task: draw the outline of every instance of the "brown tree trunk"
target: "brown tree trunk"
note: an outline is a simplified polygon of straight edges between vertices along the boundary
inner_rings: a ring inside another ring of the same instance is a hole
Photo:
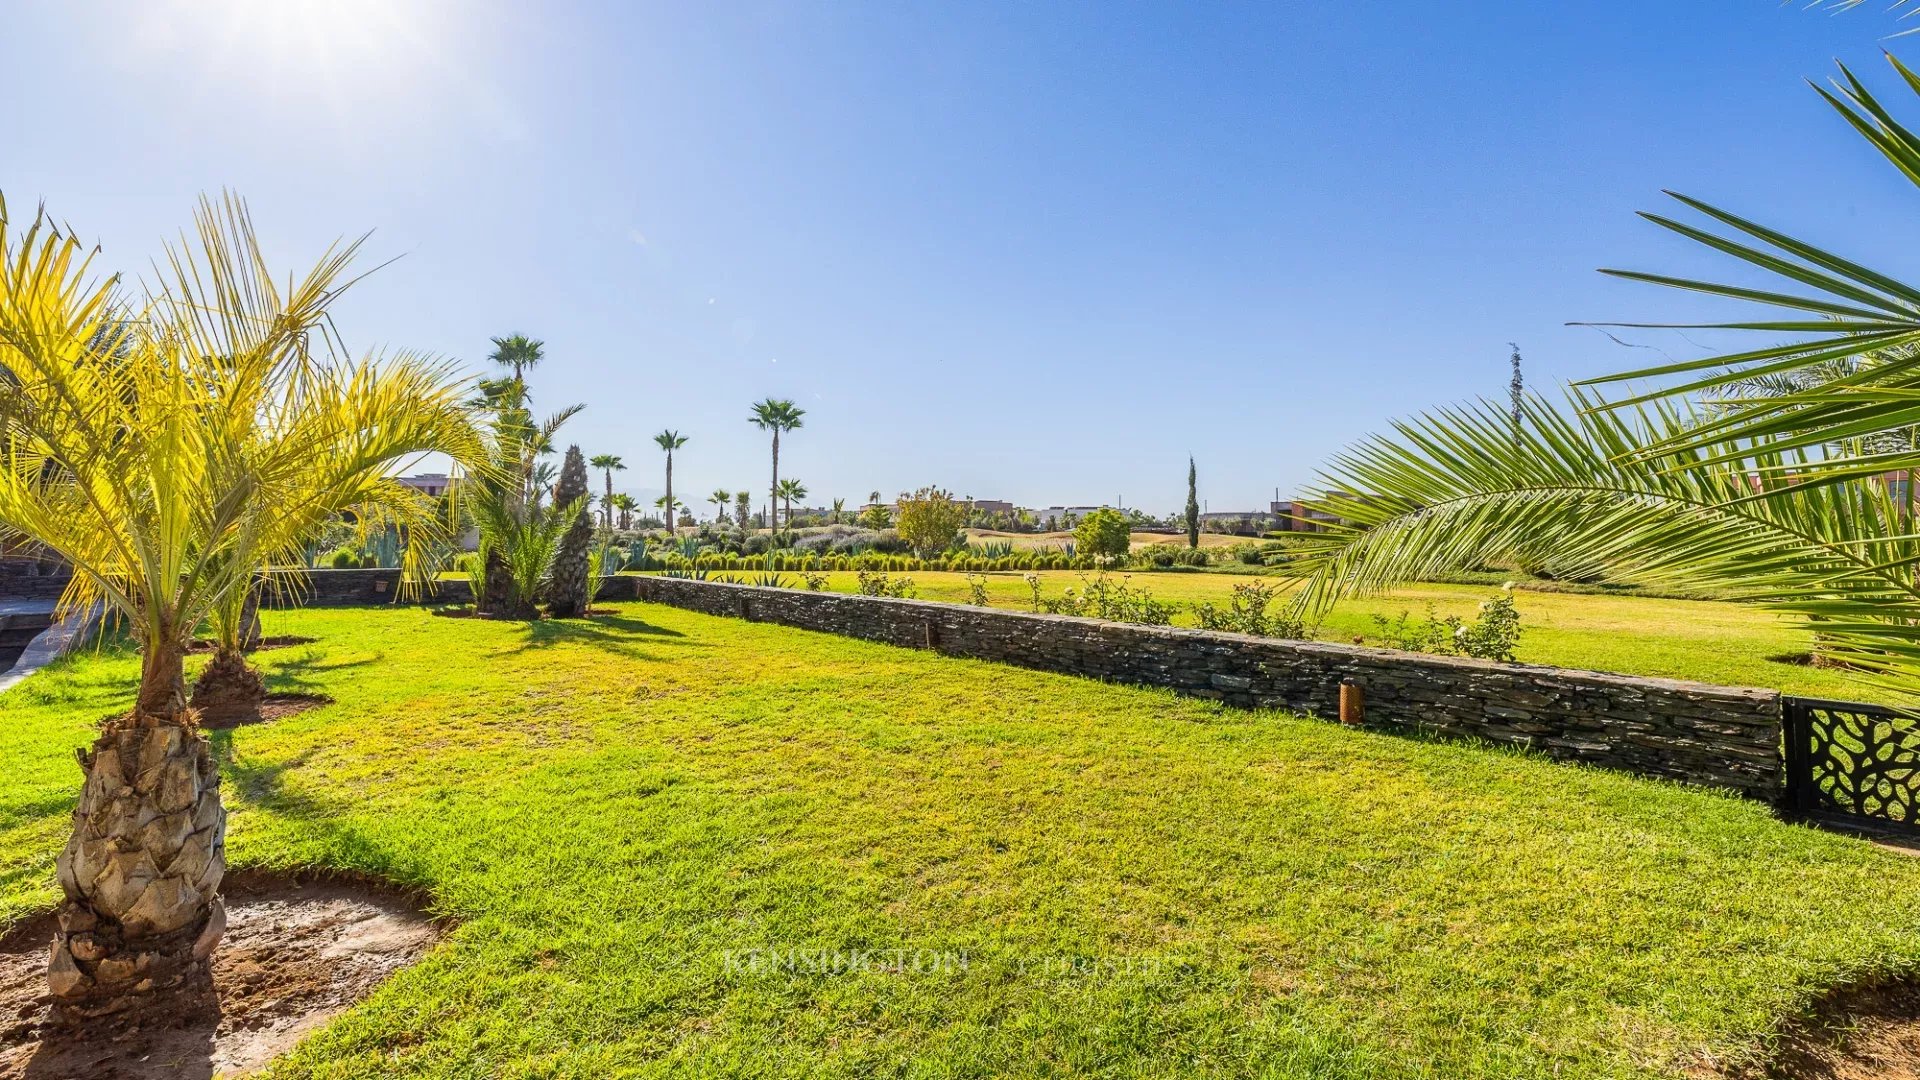
[[[107,722],[90,750],[78,754],[87,778],[73,817],[73,833],[55,866],[65,898],[50,959],[49,986],[60,1012],[71,1020],[96,1017],[146,1005],[162,1005],[172,1012],[206,1000],[209,959],[226,926],[218,893],[224,872],[225,813],[220,799],[218,771],[208,745],[185,701],[181,636],[168,629],[144,644],[142,680],[133,712]]]
[[[668,450],[666,459],[665,516],[665,526],[671,540],[675,534],[674,524],[673,473],[673,460],[671,450]]]
[[[494,547],[489,546],[485,558],[483,592],[476,597],[476,614],[515,617],[511,613],[516,606],[513,599],[513,586],[505,560]]]
[[[258,649],[264,640],[259,610],[259,586],[250,587],[244,601],[239,621],[238,636],[238,645],[241,651],[250,652]]]
[[[779,505],[778,481],[779,432],[776,427],[772,440],[772,482],[768,512],[769,538],[769,549],[777,545],[776,540],[778,523],[777,516]]]

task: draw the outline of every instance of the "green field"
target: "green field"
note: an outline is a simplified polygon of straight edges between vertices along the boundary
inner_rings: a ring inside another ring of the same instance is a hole
[[[1792,620],[1748,606],[1722,602],[1520,590],[1515,593],[1525,626],[1517,657],[1525,662],[1735,685],[1775,688],[1802,695],[1879,700],[1886,696],[1848,673],[1772,659],[1806,653],[1812,645],[1812,633]],[[1372,616],[1396,617],[1404,611],[1423,618],[1428,602],[1442,615],[1472,616],[1478,603],[1496,592],[1494,586],[1420,585],[1385,596],[1347,601],[1338,606],[1320,628],[1320,638],[1381,644]],[[1225,574],[1136,572],[1130,583],[1150,589],[1155,597],[1188,604],[1205,599],[1223,604],[1234,585],[1251,579]],[[910,571],[920,599],[966,602],[970,594],[965,574]],[[1020,573],[989,574],[989,595],[995,606],[1030,611],[1032,594]],[[1044,596],[1081,586],[1080,574],[1070,571],[1042,572]],[[855,572],[828,574],[830,589],[856,591]],[[1183,610],[1175,625],[1192,625],[1191,614]],[[786,583],[799,587],[801,576],[789,572]],[[716,575],[750,581],[754,574]]]
[[[316,636],[317,643],[259,654],[274,690],[329,693],[338,703],[272,724],[219,733],[235,866],[350,868],[424,888],[459,925],[445,945],[305,1043],[272,1074],[283,1077],[1557,1077],[1678,1077],[1709,1055],[1753,1053],[1774,1023],[1838,980],[1914,970],[1920,948],[1920,861],[1777,820],[1754,802],[1506,753],[1357,732],[1321,722],[630,602],[604,618],[530,625],[444,618],[410,607],[269,613],[267,632]],[[0,923],[46,909],[79,775],[72,756],[97,719],[129,706],[136,660],[112,652],[59,663],[0,699]]]

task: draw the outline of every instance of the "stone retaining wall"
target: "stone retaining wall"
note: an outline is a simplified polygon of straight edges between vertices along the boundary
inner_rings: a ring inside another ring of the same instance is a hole
[[[53,601],[58,599],[71,579],[71,569],[65,564],[57,560],[14,554],[0,555],[0,603],[23,601]]]
[[[1328,717],[1337,716],[1340,683],[1350,678],[1364,690],[1367,725],[1526,746],[1556,758],[1734,790],[1772,801],[1782,792],[1780,696],[1777,692],[1312,642],[1291,641],[947,604],[644,576],[614,579],[623,598],[629,581],[638,599],[690,609],[1111,681],[1163,687],[1240,706],[1280,708]]]

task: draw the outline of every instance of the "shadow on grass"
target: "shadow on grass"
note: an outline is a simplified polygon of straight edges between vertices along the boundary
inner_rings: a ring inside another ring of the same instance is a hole
[[[308,763],[312,751],[281,761],[251,763],[235,755],[232,730],[213,730],[206,733],[226,783],[224,793],[232,805],[242,806],[289,822],[304,842],[317,844],[324,853],[311,866],[318,871],[366,875],[403,886],[424,887],[426,881],[414,865],[368,836],[349,822],[350,801],[329,799],[288,786],[288,776]]]
[[[616,615],[595,615],[586,619],[545,619],[519,624],[523,637],[517,645],[494,652],[496,656],[511,655],[562,644],[578,644],[601,649],[634,659],[647,660],[658,659],[652,652],[638,647],[637,639],[650,638],[684,639],[685,635],[632,616]]]
[[[280,693],[318,694],[325,689],[325,682],[314,677],[373,665],[380,657],[365,657],[349,660],[328,660],[312,655],[273,664],[261,670],[269,691]]]

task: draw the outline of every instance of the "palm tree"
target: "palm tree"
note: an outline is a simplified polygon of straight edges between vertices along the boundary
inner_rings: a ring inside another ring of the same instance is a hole
[[[487,358],[511,370],[511,381],[525,385],[524,371],[536,365],[544,358],[544,342],[519,333],[490,339],[495,349]]]
[[[50,990],[69,1017],[88,1018],[144,1001],[167,1007],[184,987],[206,985],[208,958],[226,926],[218,895],[223,875],[225,822],[216,763],[186,696],[183,657],[198,623],[252,587],[263,567],[297,565],[324,523],[343,511],[431,529],[432,501],[392,480],[389,470],[429,451],[473,462],[482,448],[449,367],[410,353],[358,361],[311,349],[330,340],[328,307],[344,285],[358,242],[339,246],[303,277],[276,280],[263,262],[243,203],[201,201],[195,246],[171,251],[131,318],[116,318],[115,278],[96,285],[85,247],[38,215],[22,235],[11,235],[0,202],[0,445],[0,538],[29,541],[62,556],[75,570],[61,606],[69,611],[103,605],[131,631],[140,653],[140,678],[130,712],[105,720],[91,748],[80,755],[86,777],[56,874],[65,897],[49,968]],[[422,575],[429,544],[408,545],[409,574]]]
[[[845,505],[845,498],[837,498],[832,501],[831,508],[831,522],[836,525],[841,523]]]
[[[789,478],[780,481],[778,487],[778,493],[783,501],[787,526],[791,530],[791,504],[794,499],[804,499],[808,493],[806,487],[797,480]]]
[[[456,501],[472,518],[479,531],[480,548],[470,563],[477,614],[523,619],[534,615],[540,580],[565,528],[545,506],[547,493],[558,472],[552,464],[537,459],[552,450],[554,438],[561,426],[584,406],[574,405],[538,422],[527,407],[523,383],[508,380],[505,392],[492,397],[486,407],[491,416],[487,434],[487,469],[462,486],[473,490]]]
[[[605,496],[602,502],[607,528],[612,529],[613,490],[612,475],[614,471],[626,469],[621,456],[610,454],[599,454],[590,459],[590,466],[603,470],[605,481]]]
[[[544,506],[560,475],[560,468],[551,462],[536,462],[527,474],[527,503],[537,510]]]
[[[882,493],[877,489],[870,491],[868,505],[876,505],[880,503],[882,499]]]
[[[750,522],[752,514],[750,505],[751,501],[751,494],[743,489],[734,493],[735,501],[734,511],[737,524],[743,531],[751,527]]]
[[[753,405],[750,422],[761,429],[772,432],[772,477],[768,526],[771,535],[779,524],[774,519],[774,512],[778,505],[779,495],[779,451],[781,434],[800,428],[805,410],[796,407],[791,400],[769,398]]]
[[[590,492],[586,459],[575,444],[566,451],[554,495],[554,517],[564,526],[553,556],[545,591],[551,616],[562,618],[586,617],[594,591],[591,568],[591,553],[593,528],[588,507]]]
[[[653,437],[654,441],[666,452],[666,484],[665,488],[666,508],[665,524],[667,532],[671,535],[674,531],[673,511],[675,506],[679,505],[673,497],[673,452],[687,443],[687,437],[673,430],[664,430]]]
[[[1309,603],[1500,551],[1585,563],[1618,580],[1659,582],[1730,593],[1820,621],[1819,648],[1882,676],[1907,694],[1920,694],[1920,597],[1916,597],[1911,493],[1894,494],[1880,478],[1920,466],[1920,288],[1699,200],[1669,193],[1704,224],[1645,213],[1649,221],[1742,262],[1744,280],[1736,285],[1621,269],[1606,274],[1772,309],[1736,322],[1679,326],[1766,334],[1760,347],[1613,375],[1594,381],[1659,380],[1653,389],[1611,403],[1576,393],[1572,419],[1534,403],[1516,449],[1511,418],[1502,415],[1493,441],[1485,408],[1449,411],[1401,425],[1397,439],[1375,439],[1349,452],[1328,472],[1335,486],[1368,493],[1359,499],[1326,493],[1320,505],[1349,521],[1302,570],[1310,574]],[[1817,93],[1878,153],[1920,186],[1920,134],[1892,114],[1843,64],[1838,78]],[[1920,74],[1889,56],[1904,86],[1920,95]],[[1754,285],[1753,270],[1774,278],[1774,288]]]
[[[638,505],[631,495],[619,493],[613,496],[611,502],[612,507],[619,512],[619,528],[623,530],[630,528],[632,512]]]
[[[1920,541],[1902,524],[1910,509],[1883,484],[1800,482],[1815,460],[1793,434],[1685,447],[1708,415],[1667,402],[1621,410],[1577,389],[1564,412],[1528,395],[1519,429],[1502,403],[1486,401],[1397,423],[1394,436],[1375,436],[1349,449],[1322,470],[1329,486],[1304,504],[1337,519],[1327,533],[1305,536],[1282,566],[1306,580],[1295,603],[1313,618],[1341,597],[1506,559],[1556,564],[1567,574],[1686,592],[1709,592],[1822,621],[1818,649],[1851,666],[1876,672],[1902,692],[1920,693]]]
[[[653,504],[655,508],[661,510],[666,519],[670,521],[674,509],[681,504],[671,496],[664,495],[655,499]]]
[[[707,498],[707,502],[716,506],[716,523],[723,524],[727,521],[727,507],[734,497],[732,493],[724,489],[715,489]]]

